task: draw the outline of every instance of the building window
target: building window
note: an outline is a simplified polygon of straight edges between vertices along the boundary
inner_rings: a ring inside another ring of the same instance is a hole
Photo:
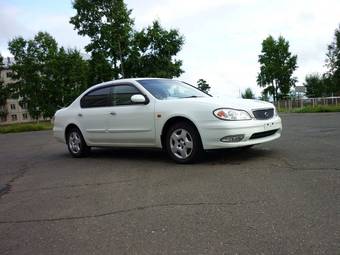
[[[7,78],[11,78],[11,72],[6,72],[6,76]]]
[[[10,104],[11,110],[15,110],[16,108],[15,104],[11,104],[11,106]]]
[[[7,116],[5,116],[1,115],[0,118],[1,123],[2,122],[6,122],[7,120]]]
[[[23,115],[23,120],[27,120],[27,117],[28,119],[27,113],[23,113],[22,117]]]
[[[17,116],[18,115],[15,114],[11,115],[12,121],[17,121]]]

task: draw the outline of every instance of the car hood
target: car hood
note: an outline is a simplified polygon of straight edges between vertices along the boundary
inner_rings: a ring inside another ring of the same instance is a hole
[[[227,98],[205,97],[207,98],[190,98],[189,100],[193,102],[196,102],[201,104],[212,105],[216,108],[230,108],[244,110],[251,111],[255,109],[274,108],[274,105],[271,103],[263,101],[250,99],[228,98]]]

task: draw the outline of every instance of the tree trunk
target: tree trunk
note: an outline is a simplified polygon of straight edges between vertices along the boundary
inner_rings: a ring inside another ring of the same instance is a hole
[[[122,54],[120,41],[120,37],[119,36],[118,45],[119,53],[120,63],[122,78],[125,78],[124,71],[123,63]]]
[[[118,78],[119,78],[117,72],[117,61],[115,56],[113,60],[114,70],[114,77],[116,81]]]
[[[273,100],[275,104],[277,100],[276,88],[274,80],[272,83],[273,91]]]

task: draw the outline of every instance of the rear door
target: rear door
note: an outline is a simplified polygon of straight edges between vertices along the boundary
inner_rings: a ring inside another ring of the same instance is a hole
[[[91,144],[104,144],[108,143],[109,135],[107,131],[110,111],[111,107],[110,97],[111,87],[107,86],[92,90],[84,96],[81,100],[81,111],[78,115],[78,119],[85,137],[87,141]]]

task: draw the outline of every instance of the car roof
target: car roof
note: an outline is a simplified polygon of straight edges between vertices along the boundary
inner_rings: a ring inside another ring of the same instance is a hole
[[[100,83],[92,86],[90,87],[91,89],[104,86],[107,85],[118,83],[130,82],[142,80],[170,80],[172,79],[164,78],[157,78],[143,77],[145,78],[142,77],[138,78],[131,78],[121,79],[113,80],[105,82]]]

